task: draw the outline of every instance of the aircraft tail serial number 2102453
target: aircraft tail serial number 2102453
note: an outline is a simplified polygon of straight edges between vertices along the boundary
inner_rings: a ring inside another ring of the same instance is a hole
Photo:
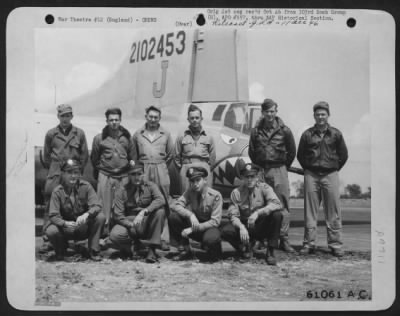
[[[146,39],[133,43],[131,49],[130,63],[133,63],[142,61],[155,59],[158,54],[160,57],[167,56],[171,56],[175,53],[179,55],[183,53],[185,49],[186,45],[185,44],[186,36],[185,32],[182,30],[176,33],[172,32],[171,33],[163,34],[157,38],[152,36],[149,40]]]

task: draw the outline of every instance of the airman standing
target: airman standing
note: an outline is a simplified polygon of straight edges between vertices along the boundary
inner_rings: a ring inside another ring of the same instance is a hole
[[[344,165],[348,158],[348,151],[342,133],[327,122],[330,115],[329,105],[326,101],[322,101],[315,104],[313,108],[314,113],[315,125],[304,132],[301,137],[297,156],[298,160],[305,171],[304,174],[304,182],[305,230],[303,247],[300,252],[302,254],[309,254],[315,252],[317,232],[317,217],[321,201],[323,202],[327,231],[328,246],[331,250],[333,255],[341,258],[344,254],[342,247],[342,219],[341,215],[338,172]]]
[[[72,107],[67,104],[62,104],[57,107],[57,116],[59,120],[59,125],[49,130],[46,134],[44,143],[43,158],[44,166],[48,169],[48,173],[45,184],[44,191],[44,197],[45,207],[43,231],[43,234],[49,224],[48,220],[49,214],[49,203],[52,192],[56,186],[60,185],[61,171],[60,166],[63,161],[69,159],[75,159],[79,161],[82,174],[88,159],[88,148],[85,134],[83,130],[71,124],[71,121],[73,117]],[[42,250],[46,250],[48,246],[44,245]]]
[[[130,132],[121,126],[121,118],[122,114],[120,108],[110,108],[105,113],[107,125],[102,132],[94,137],[92,147],[91,158],[95,179],[98,179],[97,193],[103,205],[103,211],[106,217],[106,233],[109,232],[111,221],[115,190],[119,187],[128,183],[128,171],[133,155],[133,149]]]
[[[212,175],[209,168],[215,163],[216,155],[216,151],[213,137],[203,129],[201,124],[203,119],[201,109],[195,105],[191,104],[188,109],[188,115],[189,127],[184,131],[183,135],[178,136],[175,143],[175,152],[174,157],[176,165],[180,168],[181,194],[182,194],[189,188],[189,182],[186,176],[186,173],[188,169],[194,166],[201,166],[207,170],[208,176],[207,182],[210,188],[212,184]]]
[[[141,161],[144,165],[144,174],[145,180],[153,182],[159,186],[167,200],[169,199],[170,187],[170,179],[167,164],[172,160],[173,148],[174,150],[172,138],[169,132],[164,129],[160,124],[161,116],[161,110],[157,107],[151,106],[146,109],[145,119],[146,117],[146,122],[144,126],[135,132],[132,138],[133,152],[133,157],[134,161]],[[168,227],[166,219],[163,231],[161,248],[164,250],[169,250],[169,248],[166,241],[168,237]]]
[[[262,118],[257,125],[251,132],[249,144],[249,154],[251,161],[264,169],[264,179],[275,191],[283,206],[282,214],[283,216],[280,238],[280,248],[285,251],[291,253],[295,251],[291,246],[289,242],[289,234],[290,218],[289,207],[290,189],[287,169],[290,167],[296,155],[296,148],[294,138],[291,131],[277,115],[277,103],[270,99],[265,99],[261,105],[262,111]]]

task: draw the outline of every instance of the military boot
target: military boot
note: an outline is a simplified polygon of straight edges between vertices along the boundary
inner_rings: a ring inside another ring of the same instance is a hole
[[[284,239],[281,239],[280,242],[279,248],[284,251],[288,253],[294,253],[296,252],[294,248],[290,245],[289,241]]]
[[[268,265],[277,265],[277,261],[274,255],[274,248],[272,247],[268,247],[267,251],[266,252],[266,257],[265,259]]]

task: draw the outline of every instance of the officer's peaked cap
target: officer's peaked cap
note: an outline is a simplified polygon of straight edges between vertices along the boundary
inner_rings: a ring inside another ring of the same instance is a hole
[[[186,172],[186,177],[190,179],[188,180],[192,180],[199,177],[203,177],[203,178],[208,176],[208,172],[204,167],[198,166],[192,166],[194,167],[190,167]]]
[[[61,170],[64,171],[68,171],[76,169],[79,169],[80,171],[81,166],[80,162],[78,160],[74,159],[68,159],[64,161],[63,161],[61,165]]]
[[[244,164],[240,170],[240,173],[242,176],[257,175],[259,171],[260,170],[258,166],[252,163],[246,163],[245,166]]]

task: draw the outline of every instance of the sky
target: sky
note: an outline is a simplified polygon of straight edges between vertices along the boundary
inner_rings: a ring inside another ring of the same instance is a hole
[[[278,104],[278,114],[291,129],[298,145],[302,132],[314,124],[312,106],[319,101],[327,101],[330,105],[330,114],[329,122],[332,126],[336,127],[343,133],[349,152],[349,159],[340,174],[342,189],[345,184],[354,183],[360,184],[363,191],[367,191],[371,181],[371,123],[369,93],[369,42],[365,33],[355,32],[340,33],[336,32],[316,32],[312,33],[296,32],[279,32],[275,31],[265,32],[254,30],[249,35],[248,45],[249,61],[256,60],[258,62],[249,62],[249,80],[250,98],[254,101],[261,101],[265,98],[273,98]],[[296,160],[294,165],[299,166]]]
[[[100,86],[112,73],[116,71],[122,60],[129,52],[133,33],[132,29],[108,29],[104,28],[70,29],[63,29],[41,29],[35,32],[35,67],[36,97],[35,102],[36,108],[41,112],[54,111],[54,104],[65,102]]]
[[[365,34],[352,32],[347,33],[305,32],[297,31],[285,32],[258,30],[248,31],[248,76],[250,101],[261,101],[265,98],[273,98],[278,104],[278,114],[291,129],[297,145],[303,131],[314,124],[312,106],[317,102],[323,100],[330,104],[331,114],[328,122],[342,131],[349,150],[349,160],[340,173],[342,191],[345,184],[358,183],[365,192],[371,183],[371,124],[369,94],[369,62],[368,39]],[[88,91],[99,87],[118,67],[129,51],[134,33],[133,29],[40,29],[35,32],[35,109],[40,112],[55,113],[55,105],[72,99]],[[290,182],[302,179],[298,175],[290,174]],[[293,166],[299,166],[297,159]]]

